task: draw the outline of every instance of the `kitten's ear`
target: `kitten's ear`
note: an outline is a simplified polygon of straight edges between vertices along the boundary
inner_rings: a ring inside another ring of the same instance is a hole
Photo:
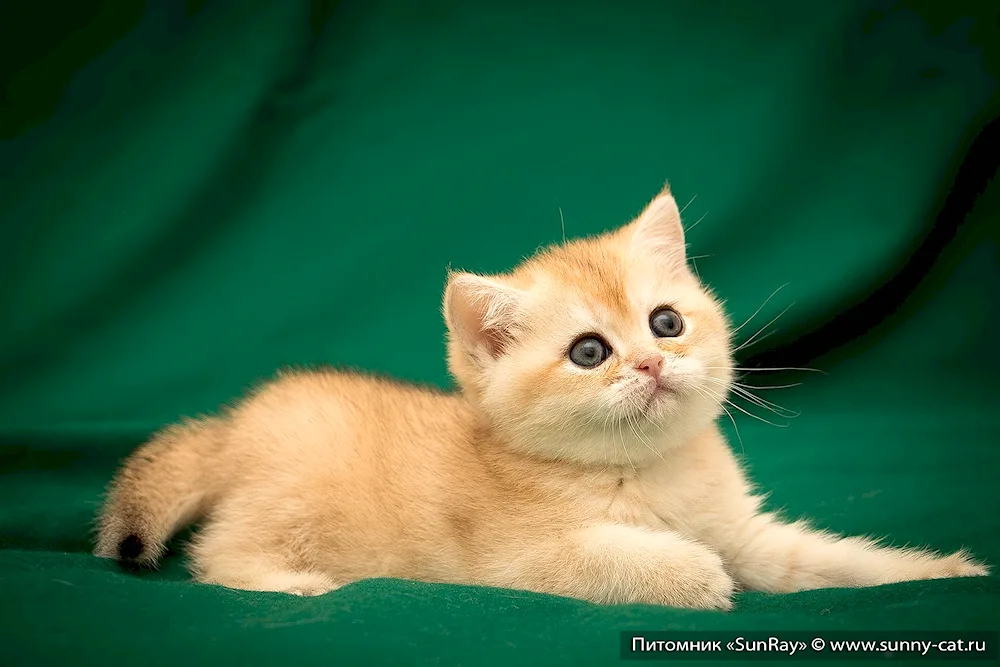
[[[494,360],[500,356],[511,339],[511,334],[521,307],[523,292],[498,280],[467,273],[452,273],[449,277],[444,298],[444,313],[448,329],[470,353],[477,356],[484,353]]]
[[[686,260],[686,250],[684,233],[677,204],[670,190],[669,184],[665,184],[662,190],[645,208],[632,225],[633,229],[631,244],[634,251],[651,255],[665,262],[684,264]]]

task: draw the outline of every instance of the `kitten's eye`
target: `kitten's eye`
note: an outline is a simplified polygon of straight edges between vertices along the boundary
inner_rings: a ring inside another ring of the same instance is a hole
[[[608,345],[598,337],[588,336],[577,341],[570,350],[569,355],[571,361],[576,365],[587,368],[592,368],[599,365],[610,356],[611,351]]]
[[[685,327],[682,318],[677,312],[670,308],[662,308],[653,312],[650,318],[649,324],[652,332],[655,336],[663,338],[679,336]]]

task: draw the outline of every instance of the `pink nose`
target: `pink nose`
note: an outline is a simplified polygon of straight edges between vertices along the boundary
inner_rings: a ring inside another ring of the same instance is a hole
[[[658,379],[662,370],[664,360],[662,356],[658,354],[654,354],[646,357],[636,364],[636,369],[651,376],[653,379]]]

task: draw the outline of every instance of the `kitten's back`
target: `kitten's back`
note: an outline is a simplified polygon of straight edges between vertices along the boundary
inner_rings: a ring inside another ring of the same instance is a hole
[[[127,459],[110,490],[99,523],[98,555],[143,565],[153,565],[163,552],[167,541],[177,531],[215,508],[225,511],[264,506],[278,498],[297,498],[317,513],[337,514],[350,524],[381,511],[386,504],[406,503],[409,522],[434,521],[442,505],[449,505],[466,492],[444,479],[476,480],[482,472],[471,438],[470,425],[476,421],[463,397],[431,388],[343,370],[285,370],[216,416],[188,420],[162,429]],[[329,507],[336,497],[353,503],[355,518],[344,517],[344,508]]]

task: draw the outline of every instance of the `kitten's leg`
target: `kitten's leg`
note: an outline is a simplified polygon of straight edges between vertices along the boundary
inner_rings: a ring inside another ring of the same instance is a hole
[[[712,609],[729,609],[734,585],[719,556],[703,545],[672,532],[650,530],[615,524],[599,524],[564,535],[527,540],[517,554],[498,553],[503,560],[495,563],[486,578],[486,584],[578,598],[600,603],[646,603],[680,607]]]
[[[670,524],[715,549],[722,557],[736,580],[745,588],[774,592],[784,592],[831,587],[862,587],[912,580],[986,575],[988,569],[976,563],[964,552],[942,555],[924,550],[889,548],[865,538],[832,535],[812,529],[803,523],[785,523],[772,514],[761,512],[762,498],[756,495],[718,430],[705,435],[686,449],[678,451],[670,465],[659,468],[651,482],[668,491],[660,501],[659,510]]]
[[[246,562],[226,572],[213,572],[209,574],[199,574],[198,580],[203,583],[219,585],[234,589],[253,591],[280,592],[301,596],[313,596],[322,595],[338,588],[337,584],[324,574],[315,572],[278,569],[263,562]]]
[[[280,557],[270,557],[251,550],[240,553],[220,551],[212,552],[202,548],[192,552],[192,567],[196,580],[202,583],[218,585],[229,588],[252,591],[281,592],[302,596],[322,595],[339,587],[327,574],[310,570],[301,570],[289,568]]]
[[[944,555],[924,550],[884,547],[871,540],[858,537],[843,537],[814,530],[803,523],[782,523],[772,515],[762,512],[733,525],[733,529],[728,537],[720,532],[717,546],[726,559],[735,578],[746,588],[774,592],[784,592],[833,587],[861,587],[913,580],[976,576],[987,575],[987,568],[972,561],[968,554],[962,552]]]
[[[208,524],[196,537],[189,550],[191,569],[197,581],[236,589],[254,591],[281,592],[303,596],[321,595],[337,588],[341,585],[326,573],[302,566],[292,553],[283,553],[275,548],[276,542],[263,540],[262,536],[238,522],[217,521]]]

